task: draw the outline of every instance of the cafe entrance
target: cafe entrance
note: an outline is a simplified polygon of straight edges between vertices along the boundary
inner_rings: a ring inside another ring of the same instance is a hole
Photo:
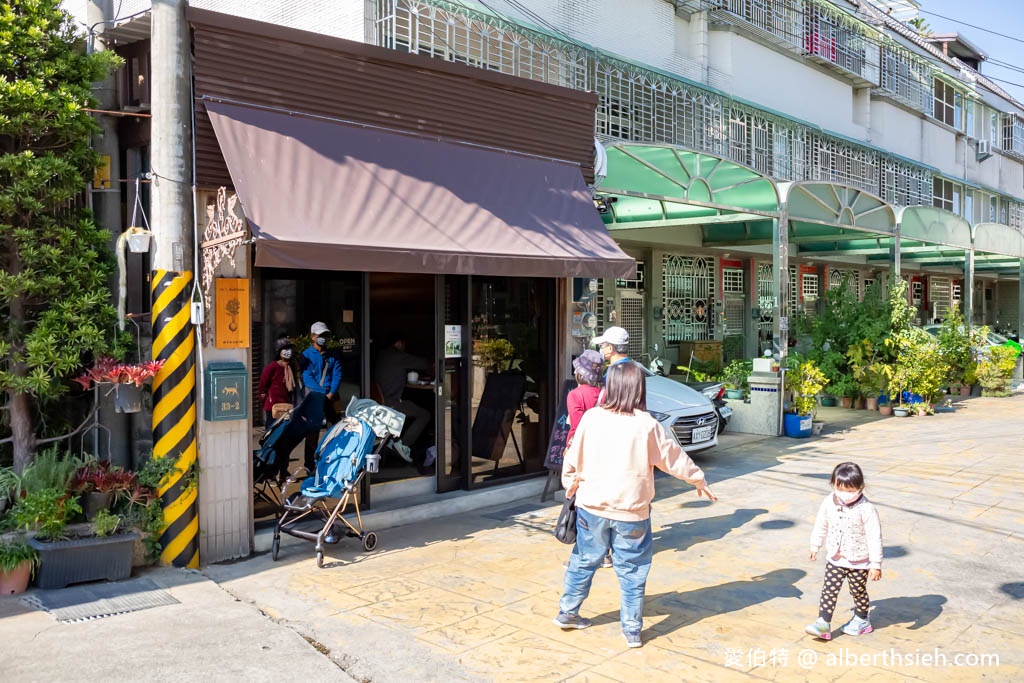
[[[542,471],[555,383],[555,279],[375,272],[369,273],[261,269],[262,297],[254,338],[261,338],[262,366],[271,361],[275,340],[285,335],[306,347],[311,323],[322,320],[333,332],[328,350],[342,360],[343,382],[334,403],[336,414],[342,414],[351,396],[366,397],[392,405],[407,415],[402,447],[385,449],[378,472],[370,478],[369,503],[377,487],[404,481],[435,479],[431,489],[440,492],[478,488],[526,477]],[[301,464],[302,447],[292,453],[292,465]]]

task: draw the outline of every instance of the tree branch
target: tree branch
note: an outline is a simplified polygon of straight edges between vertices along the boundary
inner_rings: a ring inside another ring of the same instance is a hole
[[[76,429],[69,433],[60,436],[43,439],[35,439],[35,446],[39,446],[45,444],[63,440],[73,437],[82,431],[84,427],[85,427],[91,423],[93,419],[93,415],[91,411],[90,413],[80,425]]]

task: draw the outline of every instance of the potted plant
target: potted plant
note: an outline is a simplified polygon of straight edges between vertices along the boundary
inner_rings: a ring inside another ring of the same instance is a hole
[[[21,479],[11,467],[0,467],[0,515],[4,512],[20,494],[21,488]]]
[[[785,377],[785,382],[793,395],[790,412],[784,415],[784,431],[787,436],[799,438],[807,437],[811,434],[813,418],[816,412],[817,402],[816,398],[829,382],[824,374],[813,361],[802,358],[797,353],[788,358],[788,367]]]
[[[746,393],[749,389],[748,379],[752,371],[752,361],[739,359],[730,362],[724,369],[722,375],[722,379],[726,386],[726,398],[733,399],[743,399]]]
[[[48,488],[26,493],[17,503],[11,512],[17,527],[32,532],[27,539],[28,544],[39,554],[39,565],[35,578],[37,586],[44,589],[61,588],[73,583],[102,579],[116,580],[130,576],[133,544],[138,535],[133,531],[99,538],[91,527],[73,534],[67,534],[69,520],[82,512],[76,498],[63,489]]]
[[[79,467],[71,483],[71,491],[80,497],[81,507],[88,522],[93,520],[98,511],[110,509],[116,496],[130,489],[134,481],[134,475],[117,466],[111,466],[108,461],[91,460]]]
[[[25,591],[29,582],[34,575],[38,560],[37,552],[21,538],[6,540],[0,540],[0,595],[16,595]]]
[[[865,397],[867,410],[877,410],[879,393],[885,390],[892,375],[892,366],[884,361],[884,348],[877,346],[870,341],[865,339],[849,348],[847,352],[854,380],[861,394]]]
[[[974,349],[986,344],[987,329],[973,329],[967,326],[958,306],[953,306],[947,313],[936,335],[939,349],[948,368],[948,380],[951,385],[959,385],[959,392],[963,396],[965,383],[967,388],[966,395],[970,393],[970,383],[967,376],[974,364]],[[981,332],[985,336],[978,336]]]
[[[930,407],[932,401],[938,394],[949,373],[948,367],[939,349],[937,340],[926,332],[917,328],[910,328],[894,336],[893,343],[897,351],[896,363],[893,368],[891,385],[897,389],[901,403],[893,408],[896,415],[903,416],[912,409],[917,411],[916,404],[925,403]]]
[[[141,386],[156,375],[165,363],[163,359],[130,364],[121,362],[111,357],[100,357],[92,367],[73,379],[86,391],[96,386],[111,385],[115,393],[115,411],[125,413],[132,413],[141,411]]]
[[[975,372],[979,383],[985,396],[1009,396],[1008,385],[1017,362],[1017,350],[1006,346],[999,346],[986,348],[980,355]]]
[[[489,374],[507,371],[510,367],[515,354],[514,346],[507,339],[499,338],[492,339],[479,339],[474,341],[473,352],[473,363],[481,367]]]

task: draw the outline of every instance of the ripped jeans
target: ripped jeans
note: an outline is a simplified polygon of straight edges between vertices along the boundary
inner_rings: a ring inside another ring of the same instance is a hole
[[[621,594],[620,619],[623,632],[641,632],[645,587],[653,556],[651,525],[650,518],[637,522],[627,522],[603,518],[578,507],[577,538],[565,575],[563,594],[559,602],[560,611],[569,614],[576,614],[589,593],[593,577],[610,548],[612,552],[613,567],[619,580]]]

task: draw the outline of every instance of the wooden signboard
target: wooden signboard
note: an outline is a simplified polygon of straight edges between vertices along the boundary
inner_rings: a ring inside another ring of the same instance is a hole
[[[216,315],[215,320],[215,348],[236,349],[248,348],[250,344],[250,307],[249,280],[245,278],[216,278],[215,283],[215,292],[214,303]]]

